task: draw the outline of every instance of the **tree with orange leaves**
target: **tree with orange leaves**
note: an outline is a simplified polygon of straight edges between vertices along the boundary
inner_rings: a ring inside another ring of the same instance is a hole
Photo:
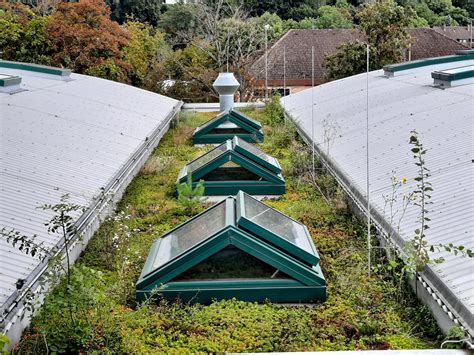
[[[53,49],[52,65],[66,67],[78,72],[85,72],[88,68],[100,65],[105,62],[113,61],[118,64],[121,60],[121,50],[128,42],[127,33],[115,22],[110,19],[110,11],[104,0],[79,0],[79,2],[71,3],[64,2],[59,5],[47,27],[48,38]]]

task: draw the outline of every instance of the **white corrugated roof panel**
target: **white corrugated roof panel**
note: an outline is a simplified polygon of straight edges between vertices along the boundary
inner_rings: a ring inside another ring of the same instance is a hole
[[[0,67],[0,74],[17,75],[22,78],[21,91],[12,95],[0,93],[0,227],[12,228],[29,235],[38,234],[38,240],[49,246],[57,245],[58,237],[47,234],[43,223],[50,218],[50,213],[36,208],[41,205],[58,203],[62,195],[69,194],[72,202],[87,206],[113,178],[147,139],[169,116],[178,105],[177,100],[119,83],[71,73],[70,80],[60,80],[53,75],[41,74],[24,70],[9,69]],[[0,239],[0,306],[14,293],[16,281],[27,277],[40,262],[20,252]]]
[[[430,228],[426,233],[430,243],[451,243],[474,249],[474,166],[473,161],[474,85],[470,84],[444,90],[434,87],[430,72],[474,64],[474,59],[454,63],[448,63],[418,68],[407,73],[399,72],[396,77],[385,78],[382,70],[369,73],[370,190],[372,206],[388,221],[388,211],[384,211],[384,196],[391,193],[391,175],[394,170],[399,178],[406,176],[410,181],[400,191],[404,194],[414,190],[417,171],[408,141],[412,129],[417,131],[423,144],[428,150],[425,161],[432,174],[429,180],[433,183],[432,203],[429,207]],[[298,124],[308,137],[312,137],[311,110],[311,98],[314,97],[314,141],[324,153],[327,149],[324,140],[324,123],[336,127],[337,133],[329,149],[329,158],[336,168],[339,174],[349,180],[361,196],[366,196],[366,73],[314,87],[313,95],[310,89],[281,99],[286,111]],[[474,259],[441,252],[446,262],[430,267],[441,286],[439,290],[450,306],[472,328],[474,309]],[[400,225],[400,235],[405,240],[411,239],[417,226],[418,208],[410,205]],[[395,209],[400,209],[401,197]]]

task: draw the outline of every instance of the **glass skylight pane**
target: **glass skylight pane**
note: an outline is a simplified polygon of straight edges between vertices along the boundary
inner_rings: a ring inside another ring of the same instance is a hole
[[[283,238],[309,253],[314,254],[307,232],[303,225],[267,206],[263,203],[244,193],[245,218],[265,228],[271,232]]]
[[[448,74],[453,74],[462,73],[470,71],[474,71],[474,65],[469,65],[471,66],[467,66],[443,70],[438,71],[439,73]]]
[[[192,172],[196,170],[223,154],[227,151],[227,144],[225,141],[224,143],[212,150],[200,157],[195,160],[188,165],[188,171]]]
[[[222,116],[226,114],[227,113],[222,113],[218,115],[206,122],[198,128],[201,130],[207,127],[212,124],[217,120],[221,118]]]
[[[216,127],[216,129],[229,129],[240,128],[234,123],[229,121],[225,121]]]
[[[265,153],[264,152],[245,141],[237,137],[236,136],[238,144],[238,145],[250,152],[261,159],[262,159],[268,162],[273,163],[269,158],[269,156]]]
[[[183,225],[162,238],[153,266],[153,270],[157,268],[201,242],[225,227],[226,220],[226,205],[225,200],[223,201],[200,216]]]

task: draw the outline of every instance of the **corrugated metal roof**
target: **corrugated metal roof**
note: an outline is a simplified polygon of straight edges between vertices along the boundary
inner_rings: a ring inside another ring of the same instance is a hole
[[[435,65],[419,68],[392,78],[385,78],[381,70],[369,73],[369,108],[371,205],[387,222],[390,218],[388,211],[384,211],[384,196],[392,191],[390,178],[393,170],[400,177],[406,176],[410,181],[400,189],[400,194],[411,192],[417,183],[412,179],[418,175],[408,140],[412,130],[418,130],[422,142],[427,150],[426,165],[431,171],[431,180],[434,190],[429,215],[432,220],[426,235],[430,243],[451,243],[474,249],[474,179],[473,168],[474,84],[466,85],[444,90],[433,87],[432,71],[474,64],[474,59],[460,62]],[[314,96],[314,141],[322,152],[327,152],[327,144],[324,140],[324,124],[336,127],[337,133],[329,148],[329,160],[339,175],[353,186],[356,195],[366,198],[366,75],[362,74],[315,87],[313,96],[310,89],[281,99],[286,111],[296,121],[307,137],[311,137],[311,103]],[[438,291],[451,309],[473,333],[474,295],[474,259],[441,252],[446,262],[429,267],[433,272]],[[418,207],[410,206],[400,224],[400,236],[406,241],[412,238],[417,227]],[[395,206],[395,210],[400,210],[401,196]]]
[[[72,202],[87,206],[113,178],[147,139],[170,115],[178,104],[176,100],[123,84],[72,73],[69,80],[59,80],[53,76],[22,70],[0,68],[0,74],[18,75],[22,78],[21,91],[12,95],[0,93],[0,227],[13,228],[28,235],[37,234],[38,240],[51,247],[58,243],[58,237],[47,234],[43,223],[50,218],[49,212],[36,209],[41,205],[58,203],[63,194],[69,194]],[[15,282],[28,276],[39,264],[38,260],[21,253],[2,239],[0,243],[0,302],[2,306],[15,290]]]

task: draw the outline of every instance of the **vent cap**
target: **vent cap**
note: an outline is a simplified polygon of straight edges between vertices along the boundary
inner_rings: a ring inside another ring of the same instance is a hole
[[[224,72],[219,74],[217,78],[213,84],[214,89],[219,93],[220,105],[220,112],[229,111],[234,107],[234,94],[240,85],[236,79],[233,73]]]

